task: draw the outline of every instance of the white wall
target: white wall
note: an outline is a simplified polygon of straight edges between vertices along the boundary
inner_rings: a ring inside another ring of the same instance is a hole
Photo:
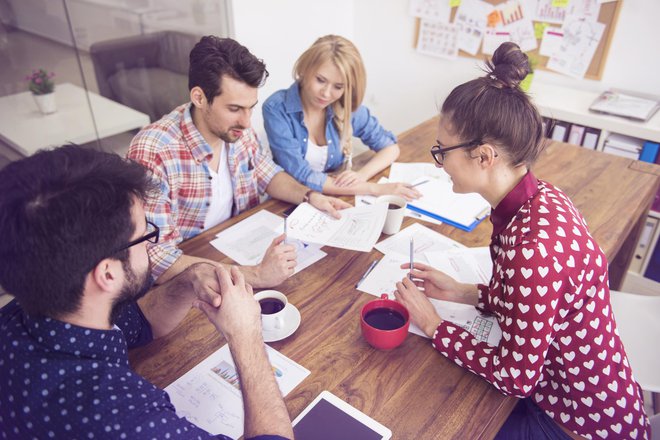
[[[298,56],[319,37],[328,34],[337,34],[353,40],[354,19],[353,14],[353,0],[314,1],[306,0],[232,0],[234,38],[249,49],[256,57],[264,59],[270,75],[266,83],[259,91],[259,99],[260,103],[254,111],[252,121],[254,127],[262,140],[266,141],[261,110],[261,105],[271,94],[280,89],[288,88],[293,81],[292,72],[293,65]]]
[[[367,68],[368,82],[365,103],[389,130],[399,133],[436,114],[444,98],[455,86],[482,74],[478,60],[467,58],[450,61],[418,54],[413,49],[414,19],[407,15],[408,0],[277,0],[232,0],[235,37],[255,54],[265,60],[271,76],[259,94],[262,102],[275,90],[286,87],[292,82],[291,71],[295,58],[318,37],[330,33],[336,33],[353,40],[361,52]],[[660,95],[660,81],[657,74],[660,70],[660,27],[656,25],[660,15],[660,2],[653,0],[624,0],[602,81],[578,80],[546,71],[538,71],[535,80],[583,89],[598,90],[614,87]],[[253,124],[263,134],[260,108],[255,111]]]

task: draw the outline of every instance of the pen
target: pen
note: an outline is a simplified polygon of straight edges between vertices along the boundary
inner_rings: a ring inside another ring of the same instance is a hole
[[[411,281],[412,279],[413,262],[414,256],[414,241],[412,236],[410,239],[410,263],[409,272],[408,276]]]
[[[367,200],[362,199],[361,202],[364,204],[371,205],[371,202]]]
[[[284,239],[283,243],[286,244],[287,238],[287,217],[284,217]]]
[[[412,186],[412,187],[416,187],[423,184],[427,183],[431,180],[427,179],[425,180],[424,180],[413,185]]]
[[[490,210],[490,207],[486,207],[488,208],[485,208],[477,214],[476,219],[476,220],[480,220],[486,216]]]
[[[357,282],[355,287],[358,288],[359,286],[366,278],[375,267],[379,261],[379,259],[375,259],[377,260],[374,260],[366,271],[358,282]]]

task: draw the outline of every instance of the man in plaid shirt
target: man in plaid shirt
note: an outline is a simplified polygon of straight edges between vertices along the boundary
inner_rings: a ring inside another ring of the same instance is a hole
[[[159,283],[165,282],[195,263],[208,260],[182,254],[178,244],[259,203],[259,195],[265,193],[272,197],[292,203],[308,202],[317,208],[339,218],[338,210],[350,206],[341,200],[320,194],[299,183],[275,164],[262,148],[250,123],[251,112],[257,103],[257,91],[268,75],[264,63],[234,40],[208,36],[202,38],[190,52],[189,85],[191,102],[178,107],[169,114],[140,131],[132,142],[127,156],[151,170],[160,185],[160,194],[148,201],[145,207],[148,219],[161,229],[161,241],[149,248],[153,278]],[[255,287],[270,287],[281,283],[292,274],[296,265],[296,247],[283,244],[284,234],[272,241],[260,265],[241,267],[247,282]]]

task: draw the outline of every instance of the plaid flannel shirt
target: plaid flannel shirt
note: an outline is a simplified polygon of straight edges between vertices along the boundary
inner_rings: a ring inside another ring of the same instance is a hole
[[[140,131],[132,141],[127,156],[149,169],[160,186],[159,194],[149,199],[145,206],[147,218],[158,226],[161,232],[159,243],[150,246],[149,251],[152,275],[155,280],[170,267],[183,253],[177,246],[181,241],[194,237],[206,229],[204,223],[212,196],[211,177],[208,166],[212,156],[212,150],[193,123],[190,110],[192,105],[188,103],[178,107],[169,114]],[[234,198],[232,216],[255,206],[260,202],[259,194],[263,194],[275,174],[282,171],[262,148],[253,129],[246,129],[238,141],[229,145],[228,162]]]

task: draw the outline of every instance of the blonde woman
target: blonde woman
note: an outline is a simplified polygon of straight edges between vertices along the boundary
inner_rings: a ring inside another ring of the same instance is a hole
[[[376,184],[368,182],[370,178],[394,162],[399,155],[399,147],[393,134],[383,128],[367,108],[361,105],[366,87],[366,77],[363,62],[357,48],[348,40],[340,36],[328,35],[320,38],[299,57],[294,67],[295,82],[287,89],[278,91],[267,99],[263,107],[264,123],[269,142],[275,161],[301,183],[315,190],[328,194],[342,195],[365,194],[373,195],[394,194],[410,199],[418,198],[420,193],[409,185],[401,183]],[[359,170],[352,169],[352,136],[360,138],[376,154]]]

